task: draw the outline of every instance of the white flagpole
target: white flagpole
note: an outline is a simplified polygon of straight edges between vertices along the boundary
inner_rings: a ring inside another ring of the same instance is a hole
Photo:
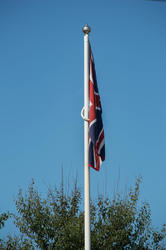
[[[88,140],[88,135],[89,125],[88,118],[89,98],[89,42],[88,35],[91,31],[89,26],[85,25],[83,28],[84,36],[84,238],[85,250],[89,250],[91,249],[90,230],[90,170],[88,164],[89,164],[88,155],[88,147],[89,149]]]

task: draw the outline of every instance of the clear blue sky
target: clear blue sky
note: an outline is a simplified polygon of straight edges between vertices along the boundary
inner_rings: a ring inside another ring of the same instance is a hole
[[[82,28],[87,22],[91,27],[90,39],[95,60],[99,89],[102,103],[106,145],[106,160],[103,164],[100,172],[91,171],[91,196],[95,198],[98,193],[107,193],[112,197],[120,175],[119,188],[123,193],[126,185],[133,186],[137,176],[141,175],[144,179],[141,188],[141,199],[149,202],[152,210],[152,216],[154,227],[166,222],[166,201],[165,197],[166,187],[166,48],[166,3],[160,2],[138,0],[94,1],[35,0],[21,1],[0,1],[0,129],[0,212],[8,211],[15,211],[14,201],[19,188],[26,190],[33,177],[40,191],[44,194],[49,186],[53,186],[60,183],[62,165],[64,170],[64,177],[66,185],[72,186],[74,176],[78,176],[79,184],[83,189],[83,122],[80,115],[83,104],[83,37]],[[6,225],[5,233],[12,231],[11,224]]]

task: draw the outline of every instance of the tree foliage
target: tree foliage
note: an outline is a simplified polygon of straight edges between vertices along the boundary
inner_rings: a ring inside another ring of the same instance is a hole
[[[2,213],[0,216],[0,228],[1,230],[4,226],[6,220],[11,216],[10,213]]]
[[[33,182],[25,194],[20,189],[16,202],[16,206],[18,214],[14,217],[16,225],[20,232],[20,237],[14,237],[8,236],[7,240],[1,244],[1,249],[60,249],[84,249],[84,215],[82,207],[82,202],[81,193],[76,183],[71,194],[65,194],[63,183],[59,189],[49,190],[46,198],[44,198],[40,195]],[[164,249],[166,248],[161,246],[166,233],[164,224],[161,230],[162,231],[154,230],[151,223],[151,211],[148,203],[142,203],[139,207],[138,203],[140,183],[140,179],[137,179],[134,189],[131,189],[124,198],[119,194],[112,200],[108,197],[99,196],[96,201],[91,201],[91,246],[92,250],[104,249],[130,249],[134,250],[141,249]]]

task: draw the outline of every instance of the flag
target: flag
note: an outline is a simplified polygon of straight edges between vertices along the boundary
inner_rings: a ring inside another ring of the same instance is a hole
[[[90,66],[89,87],[89,166],[94,168],[95,170],[99,171],[101,164],[105,159],[105,151],[104,132],[102,118],[102,109],[100,101],[100,97],[99,95],[96,76],[94,60],[93,59],[93,55],[90,46]]]

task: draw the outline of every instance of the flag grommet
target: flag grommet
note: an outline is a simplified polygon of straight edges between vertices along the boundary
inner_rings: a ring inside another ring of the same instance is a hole
[[[89,122],[89,119],[84,117],[84,113],[85,107],[83,107],[81,111],[81,116],[85,122],[86,121]]]

